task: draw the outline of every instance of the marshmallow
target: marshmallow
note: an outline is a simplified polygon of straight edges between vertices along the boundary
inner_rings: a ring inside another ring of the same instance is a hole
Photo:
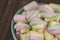
[[[20,15],[16,15],[14,16],[14,20],[16,23],[19,22],[27,23],[27,18],[25,14],[18,14]]]
[[[56,13],[57,15],[57,19],[56,19],[59,23],[60,19],[60,13]]]
[[[41,12],[40,12],[37,17],[40,18],[42,18],[42,16]]]
[[[40,32],[43,32],[45,29],[47,25],[47,22],[45,22],[41,19],[35,17],[35,18],[32,19],[30,23],[30,25],[32,28],[32,30]]]
[[[39,5],[34,1],[33,1],[22,8],[24,8],[24,10],[30,10],[28,11],[34,10],[39,8]]]
[[[27,11],[27,19],[28,19],[34,14],[36,10],[31,10],[33,11]]]
[[[41,5],[39,9],[42,13],[54,13],[54,10],[50,7],[47,5]]]
[[[55,4],[51,3],[50,2],[49,7],[53,8],[55,12],[59,12],[60,14],[60,5],[59,4]]]
[[[15,28],[17,32],[19,32],[24,33],[29,32],[30,27],[29,26],[29,25],[19,22],[14,26],[14,30]]]
[[[50,33],[55,35],[60,34],[60,23],[54,22],[54,21],[50,23],[48,27],[48,30]]]
[[[30,22],[30,26],[39,25],[37,24],[47,25],[47,22],[46,22],[39,18],[35,17],[33,18],[32,18]]]
[[[30,31],[30,35],[29,40],[44,40],[43,33],[33,32],[35,31]]]
[[[39,10],[36,10],[31,16],[29,19],[29,21],[34,17],[39,17],[40,19],[41,15],[41,14]]]
[[[29,31],[28,33],[22,34],[20,32],[20,40],[29,40]]]
[[[16,32],[16,35],[18,39],[21,37],[19,36],[20,34],[20,32]]]
[[[54,36],[46,31],[44,33],[45,40],[51,40],[55,37]]]
[[[45,30],[46,26],[43,24],[37,24],[39,25],[32,26],[32,30],[40,32],[43,32]]]
[[[54,10],[47,5],[42,5],[42,6],[41,5],[39,10],[41,11],[43,17],[45,18],[45,20],[47,19],[48,20],[50,21],[52,18],[54,20],[56,16],[56,13],[54,13]],[[50,19],[50,20],[49,19]]]

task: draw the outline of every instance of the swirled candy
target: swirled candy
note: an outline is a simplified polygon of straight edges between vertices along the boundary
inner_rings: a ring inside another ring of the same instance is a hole
[[[30,28],[29,25],[19,22],[13,27],[15,28],[17,32],[24,33],[28,32]]]
[[[56,35],[60,34],[60,23],[54,22],[56,21],[52,21],[51,23],[50,21],[50,24],[48,28],[49,32],[55,35]]]
[[[34,1],[33,1],[22,8],[24,8],[24,10],[30,10],[28,11],[34,10],[39,8],[39,5]]]
[[[51,40],[55,37],[47,31],[45,31],[44,34],[45,40]]]
[[[20,33],[20,40],[29,40],[29,36],[30,32],[23,34]]]
[[[18,14],[14,16],[14,20],[16,23],[19,22],[27,23],[27,19],[26,14]]]
[[[56,14],[52,8],[47,5],[43,5],[39,7],[41,8],[39,9],[42,13],[42,15],[45,19],[45,21],[55,20],[54,19],[56,18]]]
[[[43,33],[40,33],[32,31],[31,30],[29,40],[44,40]]]
[[[47,26],[47,22],[45,22],[41,19],[37,18],[33,18],[30,23],[31,27],[32,25],[32,30],[37,30],[39,32],[43,32],[43,31],[46,27]]]

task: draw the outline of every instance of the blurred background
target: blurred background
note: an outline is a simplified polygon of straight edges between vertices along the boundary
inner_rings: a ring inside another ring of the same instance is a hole
[[[33,0],[0,0],[0,40],[13,40],[13,38],[11,32],[11,21],[13,17],[17,10],[18,10],[23,7],[23,6],[27,4]],[[60,0],[34,0],[34,1],[35,1],[39,3],[53,3],[60,4]]]

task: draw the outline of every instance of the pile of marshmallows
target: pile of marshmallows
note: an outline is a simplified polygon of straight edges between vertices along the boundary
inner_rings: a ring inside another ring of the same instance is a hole
[[[14,16],[14,22],[16,23],[14,27],[14,28],[16,31],[16,36],[21,40],[60,40],[60,5],[56,4],[51,4],[53,3],[47,4],[39,5],[34,1],[32,1],[32,2],[23,7],[24,8],[24,12],[22,14],[18,14]]]

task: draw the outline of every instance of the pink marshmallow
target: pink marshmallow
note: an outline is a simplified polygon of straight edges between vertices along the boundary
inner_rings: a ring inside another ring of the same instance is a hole
[[[36,17],[34,17],[30,20],[33,21],[38,20],[42,20]]]
[[[46,17],[49,17],[48,15],[51,15],[49,16],[53,18],[57,17],[56,16],[56,12],[55,14],[54,11],[52,8],[43,6],[42,7],[41,5],[39,10],[42,12],[42,16],[45,17],[46,14]]]
[[[56,23],[58,24],[52,25],[51,24],[48,28],[48,30],[51,34],[58,35],[60,34],[60,24]]]
[[[53,9],[50,9],[44,6],[40,6],[40,9],[38,9],[42,12],[49,13],[54,13]]]
[[[33,12],[34,14],[36,10],[31,10],[33,11],[27,11],[27,19],[29,19],[33,14]]]
[[[26,23],[27,21],[27,19],[25,14],[21,14],[19,15],[15,15],[14,17],[14,21],[17,22],[22,22]]]
[[[16,29],[17,35],[20,31],[22,33],[28,32],[30,28],[28,24],[23,24],[25,23],[18,22],[14,27],[15,31]]]
[[[20,31],[20,30],[28,28],[25,26],[20,26],[16,28],[16,31]]]
[[[20,35],[19,37],[20,33],[21,32],[16,32],[17,39],[18,38],[20,38]]]
[[[39,37],[35,36],[37,37],[33,36],[29,38],[31,39],[29,40],[45,40],[41,37]]]
[[[52,31],[48,31],[52,34],[59,35],[60,34],[60,30],[54,30]]]
[[[36,10],[39,8],[39,5],[34,5],[32,6],[28,9],[29,11]]]
[[[39,34],[38,32],[31,31],[30,34],[29,40],[44,40],[43,33]]]
[[[39,24],[43,24],[45,27],[47,24],[47,22],[46,22],[41,19],[37,17],[33,17],[30,22],[30,26],[38,25]]]

